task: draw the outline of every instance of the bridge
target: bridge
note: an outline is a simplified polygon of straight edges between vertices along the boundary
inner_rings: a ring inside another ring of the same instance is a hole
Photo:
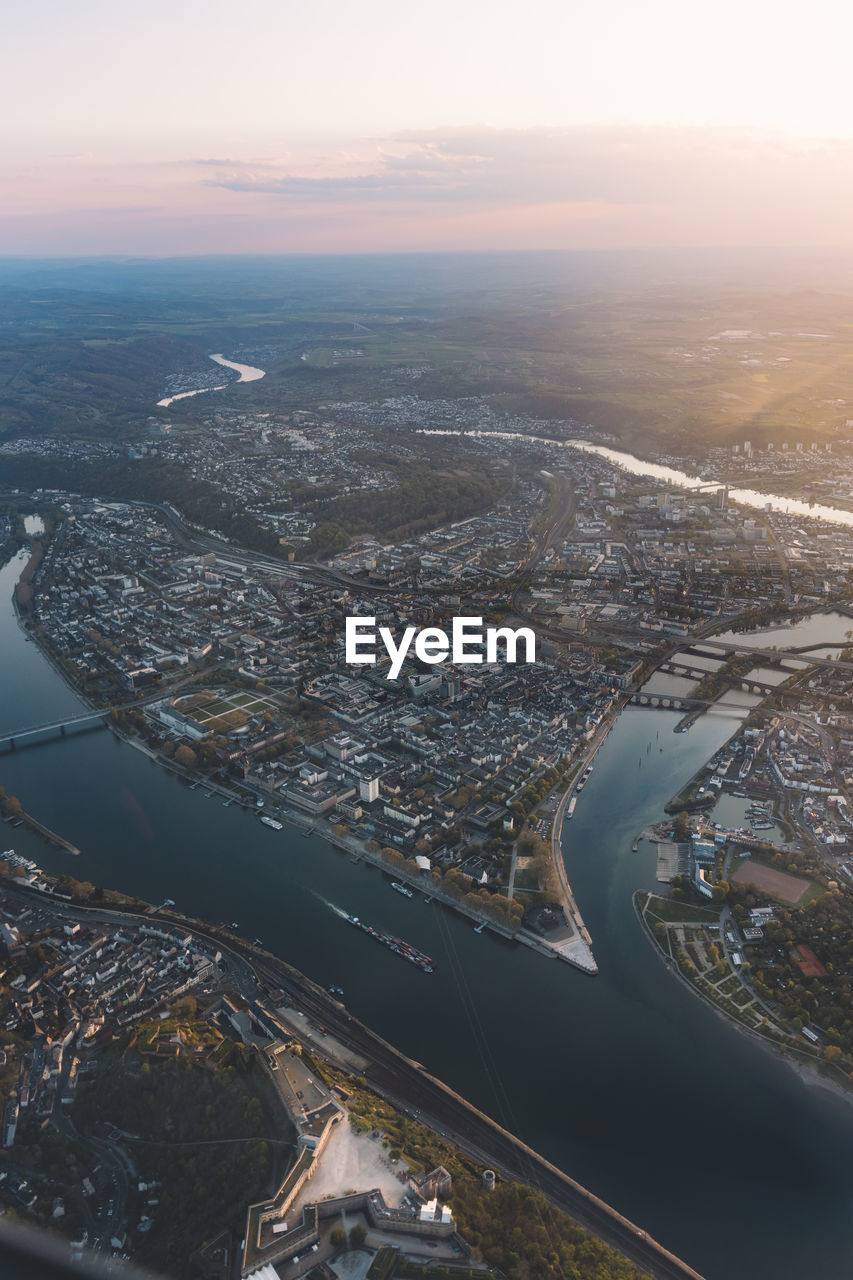
[[[692,698],[688,696],[657,694],[636,692],[630,695],[629,701],[633,704],[656,709],[685,711],[700,710],[705,710],[712,704],[706,700]]]
[[[694,667],[689,662],[676,658],[661,664],[658,669],[663,672],[679,675],[699,680],[706,676],[717,674],[714,669]],[[732,687],[738,687],[741,691],[765,695],[773,693],[780,686],[746,675],[727,677]],[[791,675],[799,673],[791,671]]]
[[[686,695],[658,694],[636,691],[631,694],[628,700],[631,704],[654,709],[683,711],[687,712],[698,711],[704,711],[718,704],[716,700],[704,700]],[[755,710],[751,704],[734,702],[728,700],[722,704],[723,709],[740,709],[746,711]],[[744,687],[741,691],[750,692],[748,688]]]
[[[66,718],[0,734],[0,751],[14,751],[20,747],[38,745],[58,737],[65,737],[69,728],[84,732],[88,728],[92,729],[108,724],[110,708],[73,715]]]
[[[853,646],[846,640],[837,643],[831,640],[803,646],[786,648],[761,648],[708,638],[686,637],[676,648],[680,650],[714,651],[709,656],[720,654],[727,656],[734,654],[753,657],[765,664],[799,660],[810,666],[817,666],[829,668],[853,675],[853,662],[837,659],[815,656],[812,650],[820,648],[848,648]]]
[[[75,729],[80,732],[108,725],[112,711],[121,712],[140,709],[155,703],[173,698],[185,684],[190,683],[196,677],[190,676],[171,687],[157,689],[140,697],[114,706],[80,712],[57,720],[23,728],[7,731],[0,731],[0,754],[5,750],[15,750],[19,747],[40,745],[56,738],[66,738],[68,729]]]

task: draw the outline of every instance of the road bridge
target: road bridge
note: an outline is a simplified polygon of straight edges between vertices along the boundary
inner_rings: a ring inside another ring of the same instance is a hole
[[[65,718],[0,734],[0,751],[5,750],[13,751],[24,746],[37,745],[42,742],[50,741],[58,737],[65,737],[70,728],[82,732],[104,726],[108,720],[111,709],[100,709],[70,716]]]

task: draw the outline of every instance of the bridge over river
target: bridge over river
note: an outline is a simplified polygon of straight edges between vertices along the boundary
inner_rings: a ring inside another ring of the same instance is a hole
[[[716,674],[713,669],[694,667],[691,663],[676,656],[675,658],[660,665],[659,670],[665,673],[685,676],[692,679],[700,680],[706,676]],[[756,678],[750,675],[728,677],[728,681],[731,686],[739,688],[745,692],[768,695],[774,692],[779,686]],[[801,673],[791,671],[790,675]]]
[[[21,747],[38,745],[67,735],[69,730],[82,732],[104,726],[108,723],[110,712],[108,708],[73,715],[65,718],[0,734],[0,751],[13,751]]]

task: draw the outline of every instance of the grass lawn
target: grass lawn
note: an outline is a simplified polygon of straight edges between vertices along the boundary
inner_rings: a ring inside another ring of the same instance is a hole
[[[212,697],[197,693],[177,702],[177,709],[192,716],[203,728],[215,733],[232,731],[245,725],[249,717],[262,715],[268,712],[278,719],[283,710],[278,702],[264,695],[246,690],[242,690],[227,694],[220,694]]]
[[[648,916],[667,923],[676,923],[687,922],[711,925],[719,923],[720,912],[712,908],[708,908],[670,898],[665,898],[649,892],[645,909]]]

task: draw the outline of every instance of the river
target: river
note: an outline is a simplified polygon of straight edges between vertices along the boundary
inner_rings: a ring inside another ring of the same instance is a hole
[[[707,480],[667,466],[646,461],[631,454],[581,440],[562,440],[525,433],[473,430],[464,434],[477,438],[514,439],[564,447],[596,455],[631,474],[658,480],[681,488],[696,489],[716,484],[720,489],[726,486],[724,481]],[[853,512],[750,489],[728,487],[728,496],[731,501],[748,507],[800,516],[853,527]],[[457,435],[461,433],[447,429],[431,429],[422,429],[420,434],[435,435]]]
[[[208,357],[220,366],[229,368],[239,373],[238,383],[258,380],[266,375],[262,369],[227,360],[222,354],[212,354]],[[157,407],[167,407],[174,402],[211,391],[223,390],[234,384],[229,383],[211,387],[200,388],[179,393],[160,399],[157,403]]]
[[[738,725],[736,710],[711,711],[682,736],[671,732],[679,714],[632,706],[624,712],[597,757],[595,769],[564,832],[564,853],[576,897],[591,932],[600,972],[596,978],[473,929],[471,923],[418,898],[410,901],[391,891],[387,878],[289,827],[280,833],[186,785],[104,730],[0,756],[0,782],[32,812],[83,850],[77,859],[51,848],[27,830],[0,827],[0,837],[54,873],[65,872],[157,901],[172,896],[183,911],[217,920],[231,920],[322,984],[341,984],[350,1010],[689,1261],[710,1280],[798,1279],[833,1280],[848,1273],[853,1246],[853,1107],[808,1083],[708,1008],[667,971],[642,933],[631,904],[633,889],[654,886],[654,850],[646,843],[633,855],[630,841]],[[16,559],[0,572],[0,729],[27,726],[73,710],[78,701],[18,626],[9,600],[22,564]],[[435,958],[437,972],[427,976],[372,943],[329,910],[329,901],[405,938]]]

